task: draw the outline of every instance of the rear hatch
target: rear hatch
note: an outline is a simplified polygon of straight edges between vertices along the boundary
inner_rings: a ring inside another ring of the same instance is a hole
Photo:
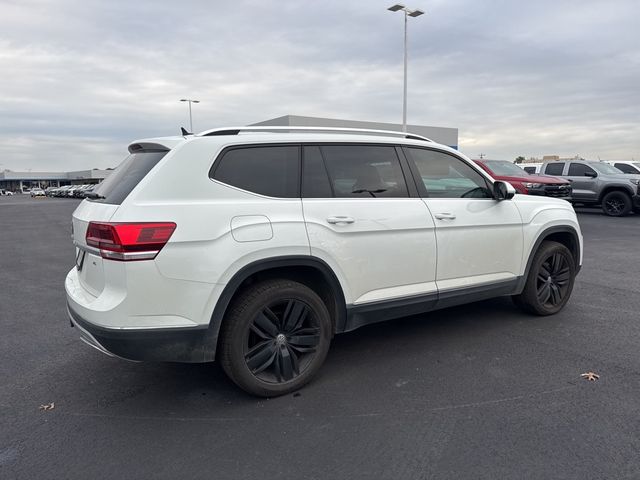
[[[98,297],[105,287],[105,262],[116,263],[110,260],[103,260],[98,250],[87,245],[86,238],[87,229],[90,222],[109,222],[125,199],[138,184],[161,159],[167,154],[169,150],[159,145],[153,145],[147,148],[134,144],[129,148],[132,153],[100,184],[93,190],[74,212],[72,217],[73,239],[76,249],[76,266],[80,283],[87,292],[94,296]]]

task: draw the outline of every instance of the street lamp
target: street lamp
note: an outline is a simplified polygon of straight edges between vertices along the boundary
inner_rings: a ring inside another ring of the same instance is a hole
[[[191,104],[194,103],[200,103],[200,101],[199,100],[189,99],[182,99],[179,101],[184,102],[188,102],[189,106],[190,129],[190,133],[193,133],[192,112],[192,109]]]
[[[388,8],[388,10],[393,12],[402,11],[404,12],[404,79],[403,102],[403,132],[407,132],[407,123],[406,119],[407,113],[407,21],[408,17],[417,17],[425,13],[424,11],[418,9],[412,10],[401,4],[397,4]]]

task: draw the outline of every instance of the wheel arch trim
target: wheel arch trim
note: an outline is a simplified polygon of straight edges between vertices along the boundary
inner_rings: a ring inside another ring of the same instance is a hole
[[[603,188],[598,197],[598,203],[602,203],[605,196],[612,192],[616,192],[625,193],[631,199],[635,193],[632,187],[626,185],[620,184],[611,184],[613,185],[608,185],[604,188]]]
[[[346,322],[346,304],[342,287],[336,275],[326,262],[316,257],[299,255],[274,257],[257,260],[246,265],[240,269],[234,274],[226,285],[217,301],[210,319],[207,335],[207,350],[205,354],[208,360],[214,361],[215,357],[218,335],[226,312],[234,296],[245,280],[257,273],[279,268],[294,267],[309,267],[318,271],[327,282],[333,293],[337,304],[337,317],[335,321],[336,331],[342,331]]]
[[[533,259],[541,244],[550,236],[557,233],[571,234],[576,247],[576,251],[572,251],[576,267],[576,273],[578,273],[581,267],[580,261],[581,253],[581,246],[580,237],[577,231],[573,227],[564,225],[566,226],[553,226],[545,228],[539,233],[529,253],[524,273],[520,278],[520,281],[517,290],[518,292],[522,292],[529,274]]]

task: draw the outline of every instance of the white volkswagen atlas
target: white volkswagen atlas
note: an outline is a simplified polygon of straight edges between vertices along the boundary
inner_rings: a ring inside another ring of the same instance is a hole
[[[333,336],[367,324],[498,296],[511,296],[517,305],[536,315],[556,314],[567,304],[582,260],[582,235],[572,206],[564,200],[515,194],[509,183],[496,181],[461,153],[418,136],[397,132],[309,128],[244,127],[133,142],[123,163],[79,205],[73,215],[74,242],[77,248],[76,264],[65,281],[70,319],[84,341],[107,354],[133,360],[192,362],[220,361],[228,376],[245,391],[262,396],[280,395],[299,388],[311,379],[324,362]]]

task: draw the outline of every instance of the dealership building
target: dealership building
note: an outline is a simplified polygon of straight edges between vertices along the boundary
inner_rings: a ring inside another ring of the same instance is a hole
[[[17,172],[7,170],[0,172],[0,189],[18,192],[23,192],[28,191],[33,188],[38,188],[57,187],[67,185],[71,185],[96,184],[100,182],[110,174],[112,170],[91,169],[93,170],[86,170],[66,172]]]

